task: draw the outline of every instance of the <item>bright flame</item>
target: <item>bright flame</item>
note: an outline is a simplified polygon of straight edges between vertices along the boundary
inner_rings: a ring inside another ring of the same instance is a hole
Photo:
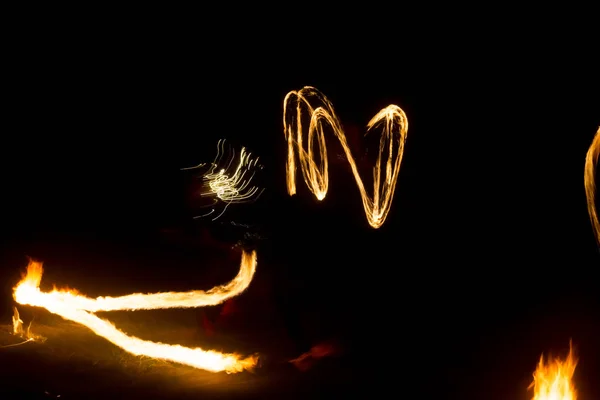
[[[13,310],[14,311],[12,319],[13,325],[13,334],[16,335],[23,335],[24,331],[23,326],[23,321],[20,317],[18,310],[15,306]]]
[[[587,153],[586,158],[584,175],[584,179],[588,211],[592,224],[597,243],[600,244],[600,224],[597,213],[595,202],[595,194],[596,190],[595,177],[597,161],[600,154],[600,126]]]
[[[533,375],[534,380],[530,386],[534,392],[534,396],[531,400],[577,400],[577,394],[572,380],[577,363],[577,359],[573,355],[572,345],[566,360],[555,359],[549,358],[545,363],[542,355],[536,370]]]
[[[340,122],[335,113],[332,104],[320,91],[312,87],[305,87],[300,90],[288,92],[284,100],[283,121],[284,133],[288,143],[287,172],[287,183],[288,193],[293,196],[296,192],[296,164],[294,147],[296,147],[303,177],[310,191],[320,200],[325,198],[328,188],[328,166],[324,124],[329,125],[342,146],[358,187],[369,224],[374,228],[379,228],[384,222],[390,210],[403,155],[408,128],[408,120],[403,110],[395,105],[390,105],[378,112],[367,124],[367,134],[375,127],[383,125],[383,133],[380,138],[378,158],[373,170],[374,184],[373,197],[368,196]],[[306,109],[310,117],[306,146],[304,142],[304,132],[302,124],[302,115]],[[315,138],[319,154],[319,161],[315,160]]]
[[[24,327],[24,323],[20,316],[19,312],[17,307],[13,307],[13,315],[12,319],[13,325],[13,334],[21,337],[29,341],[35,341],[33,340],[44,341],[45,338],[32,332],[31,329],[32,322],[29,323],[26,329]]]
[[[256,200],[264,190],[250,184],[254,177],[256,168],[263,168],[258,164],[259,158],[251,158],[251,153],[247,152],[245,148],[241,149],[237,166],[232,171],[232,164],[235,158],[235,151],[232,151],[225,163],[221,162],[225,153],[224,149],[225,139],[218,140],[216,159],[210,165],[209,169],[203,176],[205,191],[200,195],[205,196],[214,196],[225,204],[222,210],[213,220],[218,219],[226,210],[229,205],[233,203],[243,203]],[[207,166],[206,162],[196,166],[182,169],[187,170],[201,168]],[[199,217],[204,217],[215,213],[214,207],[210,212]]]
[[[244,251],[242,255],[240,270],[235,278],[227,284],[215,287],[207,291],[173,292],[150,294],[133,294],[120,297],[99,297],[95,299],[89,298],[70,290],[59,290],[55,289],[50,292],[42,292],[39,288],[43,271],[42,263],[30,260],[25,277],[14,287],[14,298],[19,304],[41,307],[64,318],[84,325],[95,333],[132,354],[167,360],[214,372],[224,371],[231,373],[253,368],[258,362],[256,355],[244,358],[236,354],[224,354],[220,352],[152,342],[129,336],[116,328],[113,324],[91,313],[98,311],[178,308],[187,308],[218,304],[241,293],[249,286],[256,269],[256,252],[248,253]]]

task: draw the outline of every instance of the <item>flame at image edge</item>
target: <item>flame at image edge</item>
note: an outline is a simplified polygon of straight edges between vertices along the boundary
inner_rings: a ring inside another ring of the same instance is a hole
[[[573,377],[578,360],[574,356],[572,344],[566,360],[549,357],[545,362],[543,354],[533,375],[534,380],[528,389],[533,389],[534,395],[533,400],[577,400],[577,393],[573,381]]]

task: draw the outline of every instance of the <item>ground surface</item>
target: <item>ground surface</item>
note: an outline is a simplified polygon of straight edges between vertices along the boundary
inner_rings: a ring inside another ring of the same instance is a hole
[[[11,334],[10,320],[12,305],[9,291],[31,256],[43,260],[46,268],[42,287],[69,285],[91,296],[125,294],[132,291],[183,290],[208,287],[228,280],[237,271],[239,252],[212,242],[204,247],[166,230],[151,246],[147,239],[126,243],[110,243],[101,238],[59,235],[15,241],[2,250],[2,326],[0,330],[1,391],[8,399],[29,396],[68,399],[113,398],[326,398],[394,391],[398,398],[431,397],[454,399],[530,399],[532,394],[526,390],[542,351],[565,355],[571,338],[580,359],[575,375],[582,400],[600,398],[600,389],[595,377],[600,369],[600,311],[597,294],[591,291],[552,297],[545,301],[525,303],[521,306],[486,306],[475,301],[451,300],[432,306],[414,296],[399,293],[368,309],[357,304],[365,301],[355,297],[346,309],[340,309],[343,330],[350,333],[332,339],[340,344],[338,355],[324,358],[305,371],[294,368],[288,361],[300,355],[283,323],[282,311],[273,305],[273,278],[266,276],[268,257],[259,255],[259,272],[249,290],[237,299],[237,312],[216,328],[215,335],[207,335],[200,310],[116,312],[102,314],[126,332],[148,339],[247,354],[260,353],[263,361],[256,371],[230,375],[210,373],[170,363],[131,356],[84,328],[39,309],[19,307],[24,323],[32,322],[32,332],[46,337],[45,341],[13,346],[23,340]],[[316,325],[330,317],[321,315],[311,321]]]

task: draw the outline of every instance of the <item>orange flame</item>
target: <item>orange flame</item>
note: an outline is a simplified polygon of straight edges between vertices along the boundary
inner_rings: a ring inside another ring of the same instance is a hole
[[[596,190],[595,177],[597,161],[600,154],[600,126],[590,146],[586,156],[584,176],[584,180],[588,212],[591,220],[594,233],[597,243],[600,244],[600,224],[597,213],[595,201],[595,194]]]
[[[328,165],[324,131],[324,123],[330,126],[343,148],[359,190],[368,222],[375,229],[381,227],[385,221],[390,209],[401,165],[408,128],[408,120],[403,110],[395,105],[390,105],[378,112],[367,124],[367,134],[375,127],[383,125],[383,133],[380,140],[377,162],[373,169],[374,183],[374,191],[371,198],[367,193],[340,122],[333,110],[333,106],[326,96],[313,87],[305,87],[300,90],[288,92],[284,100],[283,121],[284,133],[288,143],[288,152],[286,173],[288,193],[293,196],[296,192],[296,163],[294,147],[296,147],[301,169],[305,183],[318,200],[324,199],[328,190]],[[302,116],[305,109],[309,111],[310,121],[307,134],[307,143],[305,148],[303,136]],[[315,138],[317,142],[319,161],[315,160]],[[287,111],[295,104],[295,113]]]
[[[224,371],[230,373],[251,369],[258,363],[257,356],[242,357],[236,354],[227,354],[195,348],[146,341],[126,334],[119,330],[111,323],[91,313],[98,311],[178,308],[187,308],[218,304],[243,292],[249,285],[256,270],[256,252],[248,253],[244,251],[242,255],[240,270],[235,278],[227,284],[215,287],[207,291],[172,292],[149,294],[133,294],[120,297],[99,297],[95,299],[89,298],[69,290],[53,290],[49,292],[42,292],[39,288],[43,271],[42,263],[34,261],[29,262],[26,275],[14,288],[14,298],[19,304],[41,307],[68,320],[80,323],[107,340],[133,354],[172,361],[213,372]]]
[[[547,362],[544,362],[544,358],[542,354],[536,370],[533,375],[534,380],[530,386],[534,391],[534,396],[531,400],[577,400],[577,394],[572,380],[577,363],[577,359],[573,355],[572,345],[566,360],[555,359],[549,358]]]

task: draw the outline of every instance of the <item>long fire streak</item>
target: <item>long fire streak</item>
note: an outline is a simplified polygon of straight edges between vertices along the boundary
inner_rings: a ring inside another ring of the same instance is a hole
[[[574,357],[572,345],[566,360],[555,359],[549,358],[546,363],[542,354],[536,370],[533,376],[534,380],[528,389],[533,389],[534,393],[532,400],[577,400],[577,393],[572,379],[578,360]]]
[[[596,188],[595,177],[597,161],[600,154],[600,126],[587,153],[586,158],[584,176],[585,191],[586,193],[588,213],[590,217],[595,237],[598,244],[600,245],[600,224],[597,213],[595,201]]]
[[[178,345],[172,345],[143,340],[126,334],[118,329],[109,321],[102,319],[90,312],[97,311],[178,308],[185,308],[219,304],[227,299],[238,295],[248,287],[256,270],[256,252],[248,253],[244,251],[242,255],[240,270],[237,276],[229,283],[206,291],[174,292],[150,294],[135,294],[118,297],[102,297],[91,299],[70,290],[59,290],[55,289],[50,292],[42,292],[39,288],[43,271],[41,262],[30,261],[26,275],[14,288],[14,298],[20,304],[46,308],[47,310],[64,318],[84,325],[95,333],[132,354],[167,360],[214,372],[224,371],[231,373],[253,368],[258,360],[256,356],[242,357],[236,354],[226,354],[215,351],[209,351],[198,348],[190,348]]]
[[[286,171],[288,193],[293,196],[296,192],[296,163],[294,147],[296,148],[301,169],[305,183],[318,200],[324,199],[327,193],[329,184],[327,150],[325,140],[324,122],[330,127],[343,148],[359,190],[368,222],[375,229],[380,228],[385,221],[390,209],[402,160],[408,128],[408,120],[403,110],[395,105],[390,105],[378,112],[367,124],[367,135],[373,128],[383,125],[383,133],[380,138],[378,158],[373,170],[374,186],[373,197],[368,195],[347,141],[340,122],[335,113],[331,102],[316,88],[307,86],[298,91],[291,91],[285,97],[283,107],[283,118],[284,132],[288,145],[288,152]],[[310,122],[308,127],[306,149],[304,144],[302,118],[305,110],[309,112]],[[315,138],[317,143],[319,160],[315,160]]]
[[[217,199],[224,203],[224,208],[212,219],[215,220],[222,216],[230,204],[254,201],[259,197],[263,190],[251,184],[255,174],[256,169],[263,168],[259,163],[259,158],[252,158],[251,153],[247,152],[245,148],[241,149],[237,166],[231,171],[232,164],[235,158],[235,152],[233,149],[227,160],[224,164],[221,160],[225,154],[225,139],[218,140],[217,150],[217,154],[214,161],[210,165],[208,171],[202,175],[204,182],[204,190],[200,196],[212,196],[216,197],[214,205],[218,203]],[[181,170],[190,170],[209,166],[205,163],[192,167],[184,168]],[[210,212],[197,218],[213,215],[217,210],[213,207]]]

